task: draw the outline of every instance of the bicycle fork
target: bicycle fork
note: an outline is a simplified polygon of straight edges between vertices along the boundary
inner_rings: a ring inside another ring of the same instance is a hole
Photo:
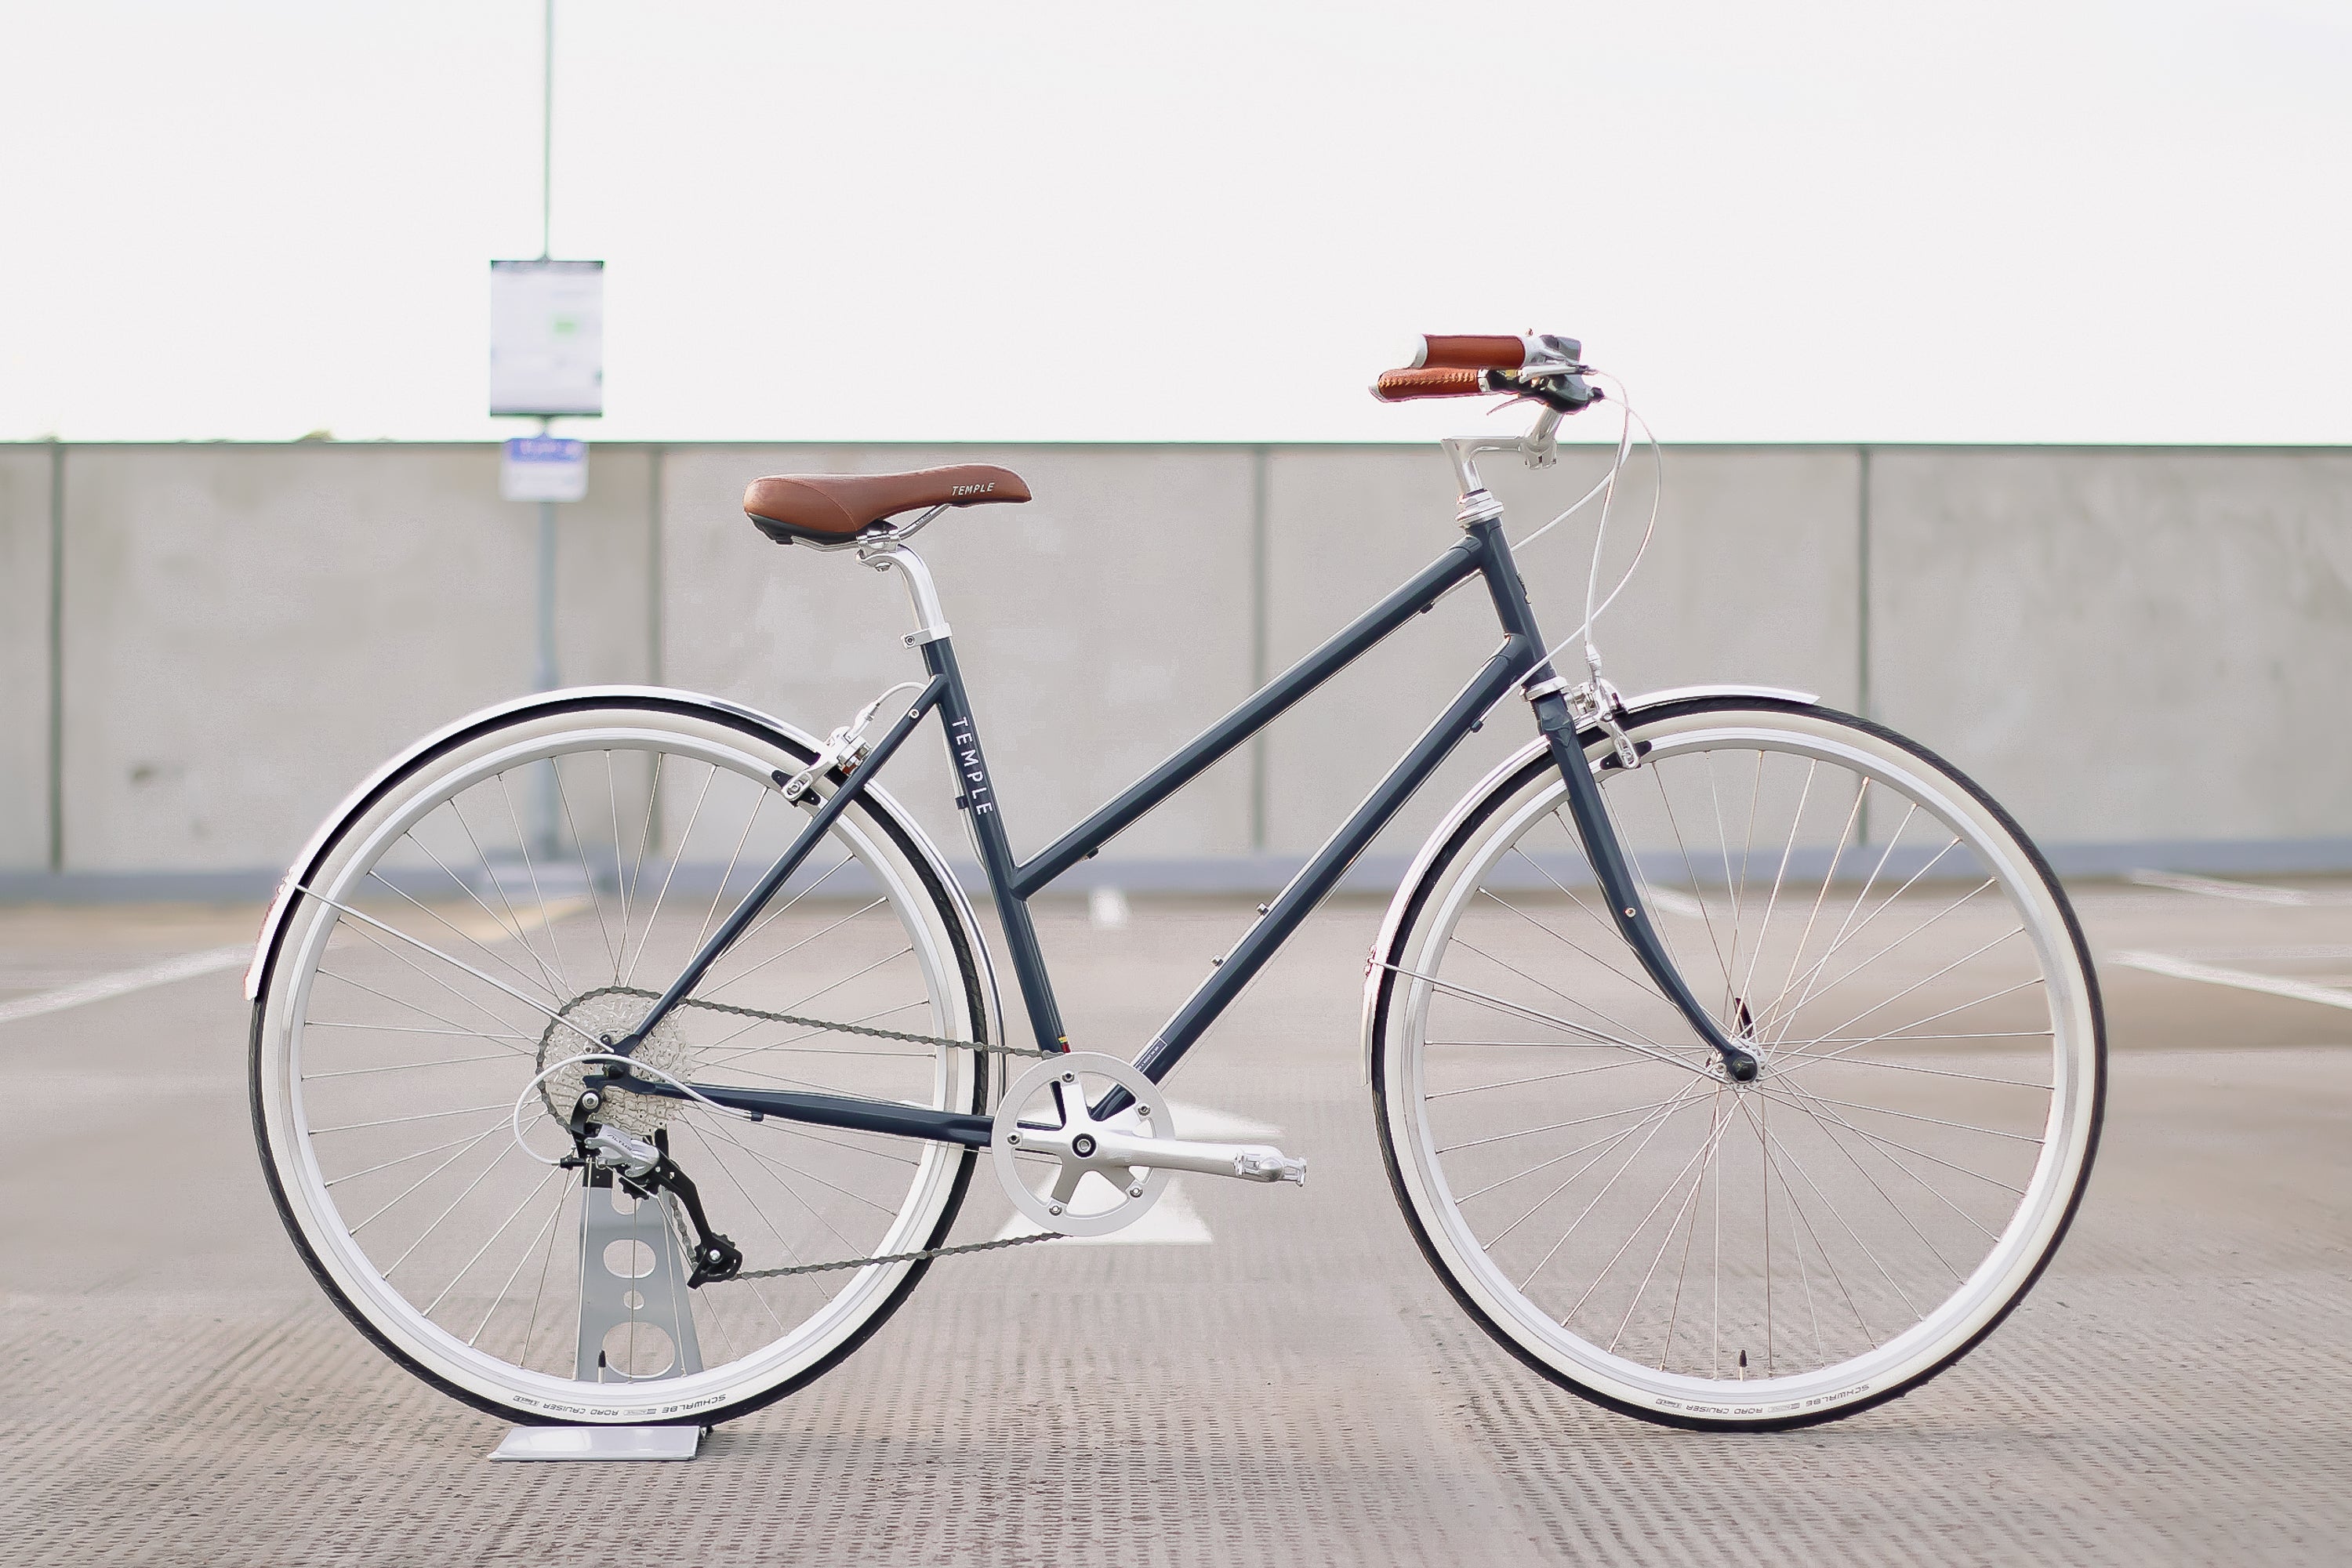
[[[1717,1056],[1729,1080],[1745,1084],[1757,1079],[1759,1064],[1751,1050],[1729,1035],[1696,996],[1664,946],[1640,896],[1631,862],[1606,812],[1598,781],[1578,737],[1578,721],[1549,658],[1539,654],[1521,683],[1530,696],[1538,725],[1565,781],[1570,815],[1619,933],[1654,983]],[[1501,507],[1481,488],[1464,494],[1465,530],[1481,549],[1481,569],[1504,626],[1538,651],[1546,647],[1501,527]]]

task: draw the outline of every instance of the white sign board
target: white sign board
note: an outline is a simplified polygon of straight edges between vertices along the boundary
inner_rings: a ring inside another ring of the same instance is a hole
[[[542,260],[492,260],[489,411],[493,416],[600,416],[603,410],[602,321],[603,261]]]
[[[503,444],[500,469],[500,492],[503,499],[515,501],[577,501],[585,498],[587,484],[587,448],[585,441],[562,437],[533,437],[509,439]]]

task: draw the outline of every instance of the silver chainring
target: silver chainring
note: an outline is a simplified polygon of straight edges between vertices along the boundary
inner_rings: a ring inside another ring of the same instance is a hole
[[[1079,1237],[1105,1236],[1132,1224],[1153,1206],[1173,1174],[1165,1168],[1140,1169],[1066,1153],[1031,1153],[1021,1149],[1023,1127],[1076,1135],[1096,1128],[1112,1130],[1127,1140],[1176,1137],[1171,1116],[1158,1086],[1122,1058],[1094,1052],[1067,1052],[1050,1057],[1030,1068],[1006,1089],[996,1111],[990,1152],[1001,1184],[1018,1211],[1045,1232]],[[1097,1123],[1088,1109],[1114,1086],[1125,1089],[1134,1103]]]

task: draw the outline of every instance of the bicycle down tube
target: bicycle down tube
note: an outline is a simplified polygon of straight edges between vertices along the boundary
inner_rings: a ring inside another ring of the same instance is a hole
[[[625,1056],[682,998],[801,865],[818,840],[929,711],[939,713],[957,783],[998,912],[1036,1047],[1050,1054],[1070,1049],[1026,901],[1439,599],[1475,575],[1484,577],[1505,637],[1495,654],[1134,1058],[1139,1070],[1156,1083],[1175,1067],[1447,756],[1516,685],[1539,690],[1549,679],[1549,661],[1497,516],[1465,523],[1463,538],[1414,576],[1029,861],[1014,858],[963,681],[943,624],[919,641],[930,679],[920,694],[812,817],[808,825],[633,1031],[611,1048]],[[1736,1076],[1754,1059],[1728,1037],[1690,991],[1651,924],[1627,857],[1608,819],[1565,696],[1552,689],[1534,699],[1535,718],[1568,782],[1568,807],[1622,934],[1649,974]],[[838,1096],[696,1083],[693,1091],[718,1104],[758,1115],[980,1147],[990,1142],[990,1118]],[[632,1079],[629,1090],[674,1097],[682,1091]],[[1114,1089],[1096,1114],[1116,1114],[1126,1096]],[[919,604],[928,597],[928,579],[919,577]]]

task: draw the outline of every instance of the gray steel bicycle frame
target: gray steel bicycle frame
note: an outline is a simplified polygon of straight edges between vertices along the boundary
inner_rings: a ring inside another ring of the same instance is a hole
[[[1070,1049],[1028,907],[1028,900],[1474,574],[1484,578],[1505,636],[1500,647],[1134,1059],[1148,1079],[1161,1080],[1240,994],[1437,767],[1517,683],[1536,688],[1549,678],[1549,661],[1498,518],[1465,524],[1465,537],[1420,573],[1026,863],[1013,856],[950,637],[921,644],[931,679],[913,703],[855,767],[628,1037],[612,1047],[625,1056],[691,989],[803,863],[821,838],[929,712],[937,710],[987,877],[1037,1048],[1052,1054]],[[1553,690],[1534,701],[1536,720],[1568,782],[1568,807],[1623,937],[1654,980],[1727,1063],[1745,1057],[1691,993],[1651,924],[1562,694]],[[696,1084],[693,1089],[714,1102],[764,1117],[984,1147],[992,1138],[992,1118],[839,1096]],[[677,1097],[678,1090],[632,1079],[629,1089]],[[1097,1112],[1115,1114],[1128,1097],[1115,1089]]]

